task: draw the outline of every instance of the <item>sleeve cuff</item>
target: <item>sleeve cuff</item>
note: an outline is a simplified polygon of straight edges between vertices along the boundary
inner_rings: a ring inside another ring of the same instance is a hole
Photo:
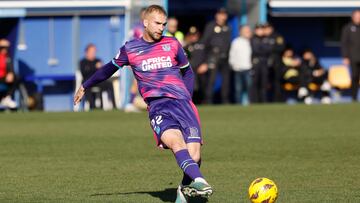
[[[121,69],[122,67],[117,64],[113,58],[112,60],[112,64],[116,66],[117,68]]]
[[[189,62],[188,63],[182,66],[180,66],[180,69],[186,68],[190,65]]]

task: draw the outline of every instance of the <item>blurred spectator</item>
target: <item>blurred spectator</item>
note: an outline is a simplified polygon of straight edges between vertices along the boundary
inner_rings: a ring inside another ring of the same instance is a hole
[[[228,15],[226,10],[224,8],[220,8],[215,15],[215,21],[209,22],[206,26],[203,35],[201,39],[201,43],[205,45],[205,64],[201,64],[201,69],[208,69],[208,82],[206,90],[206,103],[210,104],[213,103],[214,87],[217,77],[219,71],[222,79],[221,90],[222,103],[229,103],[229,97],[230,75],[230,69],[228,63],[228,55],[230,47],[231,41],[231,28],[227,24]]]
[[[313,99],[319,92],[321,99],[321,103],[327,104],[331,104],[330,93],[331,87],[327,80],[327,73],[320,64],[318,60],[311,49],[307,49],[303,52],[302,57],[303,61],[301,67],[301,81],[300,88],[298,92],[298,96],[300,99],[304,99],[305,104],[309,104],[313,103]]]
[[[235,73],[234,75],[235,89],[235,98],[237,103],[244,105],[249,105],[249,94],[251,83],[251,77],[250,72],[252,67],[251,60],[251,52],[252,52],[251,48],[250,39],[252,36],[252,32],[249,26],[245,25],[240,28],[240,36],[234,39],[231,45],[229,56],[229,64],[231,65],[232,69]]]
[[[80,71],[82,75],[83,79],[84,82],[102,66],[102,61],[96,57],[96,46],[93,44],[88,44],[86,47],[85,52],[85,56],[80,62]],[[99,108],[104,106],[105,99],[103,99],[102,93],[105,92],[113,98],[113,92],[111,82],[107,81],[103,81],[98,87],[93,87],[92,90],[86,92],[85,95],[85,102],[88,102],[90,110],[91,109]]]
[[[96,57],[96,46],[93,44],[88,44],[85,49],[85,58],[83,58],[80,62],[80,69],[82,74],[83,80],[84,81],[86,80],[102,66],[102,64],[101,60]]]
[[[2,105],[9,108],[15,108],[17,107],[17,103],[11,98],[13,94],[16,89],[18,81],[14,72],[12,59],[10,58],[8,50],[10,46],[10,42],[8,40],[4,39],[0,39],[0,93],[1,105]]]
[[[301,76],[300,74],[301,60],[295,56],[294,50],[289,47],[284,50],[282,57],[282,80],[283,88],[285,92],[286,99],[290,99],[288,98],[293,97],[297,99],[297,93],[300,86]]]
[[[279,102],[283,101],[282,95],[281,80],[281,56],[285,48],[285,44],[284,39],[280,34],[275,31],[273,25],[267,22],[264,26],[264,32],[267,40],[271,47],[271,52],[268,61],[269,72],[270,94],[271,100],[275,102]]]
[[[272,48],[273,47],[269,44],[269,40],[265,37],[264,26],[259,24],[255,28],[254,35],[251,40],[252,55],[253,73],[252,82],[251,101],[255,103],[260,103],[268,101],[267,97],[268,85],[269,87],[268,80],[269,75],[268,66],[268,61]]]
[[[138,84],[136,79],[133,79],[133,81],[130,90],[130,98],[129,103],[125,105],[124,111],[129,113],[130,112],[140,112],[141,110],[145,110],[147,109],[147,105],[143,99],[140,95],[138,91]]]
[[[180,31],[178,29],[178,20],[174,17],[169,17],[167,21],[167,33],[166,31],[165,36],[169,36],[174,37],[184,46],[184,34]]]
[[[133,34],[133,38],[136,39],[140,39],[143,35],[143,30],[144,28],[143,23],[143,19],[144,15],[143,17],[146,8],[142,8],[140,11],[139,16],[140,20],[134,25],[132,30]]]
[[[348,23],[342,30],[341,43],[341,47],[343,59],[343,64],[351,66],[352,78],[352,83],[351,88],[353,101],[357,101],[360,73],[360,18],[360,10],[355,10],[352,14],[352,22]]]
[[[200,33],[196,27],[192,26],[191,26],[185,38],[185,44],[186,44],[184,48],[187,52],[189,61],[192,67],[195,74],[195,82],[193,99],[195,104],[200,104],[204,102],[205,94],[206,87],[207,77],[206,73],[207,71],[206,67],[202,66],[201,65],[204,60],[204,45],[200,43],[199,42],[200,37]]]

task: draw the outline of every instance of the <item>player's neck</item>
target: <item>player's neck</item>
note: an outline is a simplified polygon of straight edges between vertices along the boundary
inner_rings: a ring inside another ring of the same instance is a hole
[[[144,33],[142,37],[144,41],[151,43],[155,42],[155,41],[149,34],[145,33]]]
[[[152,43],[159,41],[161,40],[156,40],[152,38],[149,34],[145,32],[142,37],[142,38],[145,42]]]

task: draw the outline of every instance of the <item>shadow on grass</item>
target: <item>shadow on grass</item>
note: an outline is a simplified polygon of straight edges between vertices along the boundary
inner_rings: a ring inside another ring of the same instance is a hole
[[[105,193],[96,193],[89,196],[95,197],[93,196],[103,196],[120,195],[124,195],[143,194],[148,194],[156,198],[158,198],[163,202],[175,202],[176,196],[176,189],[172,188],[167,188],[167,189],[160,191],[143,191],[129,192],[125,192]],[[204,203],[208,202],[206,198],[199,197],[189,198],[189,203],[193,202],[194,203]]]

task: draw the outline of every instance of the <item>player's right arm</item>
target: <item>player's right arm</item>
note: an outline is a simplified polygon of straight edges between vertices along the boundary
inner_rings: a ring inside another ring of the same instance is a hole
[[[74,105],[77,105],[81,100],[85,93],[86,89],[90,88],[95,85],[107,79],[112,76],[115,72],[121,68],[121,67],[129,64],[128,57],[124,45],[120,50],[116,57],[111,61],[103,66],[92,75],[89,79],[85,81],[77,91],[74,96]]]

